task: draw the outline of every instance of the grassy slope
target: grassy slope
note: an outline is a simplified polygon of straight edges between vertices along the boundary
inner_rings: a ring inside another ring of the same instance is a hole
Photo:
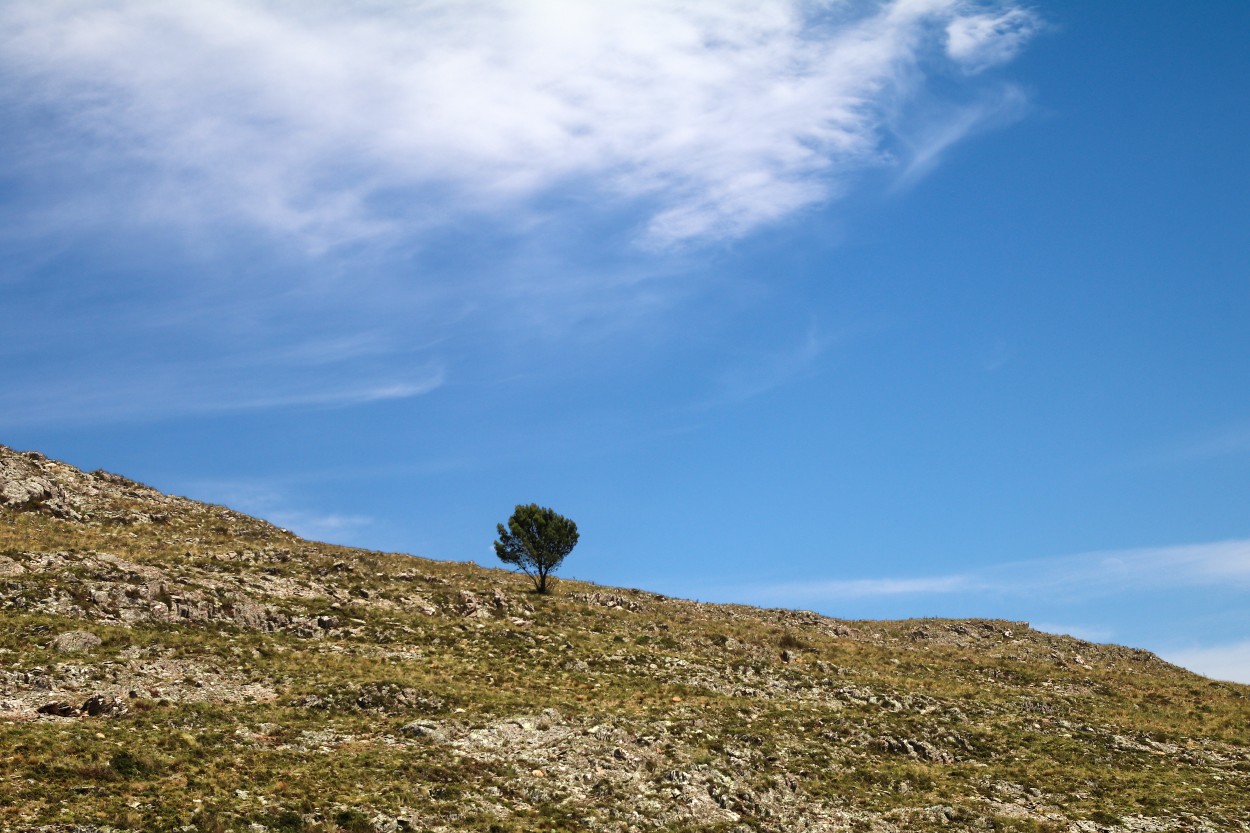
[[[152,523],[118,516],[86,523],[0,507],[0,554],[23,569],[0,579],[0,702],[1,829],[118,829],[431,830],[952,830],[1250,829],[1250,688],[1202,679],[1141,652],[1039,634],[1016,622],[841,622],[803,613],[701,604],[563,581],[554,597],[534,597],[523,579],[498,570],[313,544],[220,508],[187,504]],[[35,717],[29,706],[54,699],[79,704],[91,693],[118,695],[129,711],[114,717]],[[82,655],[57,652],[51,638],[74,629],[94,632],[103,642]],[[146,616],[187,596],[217,611],[173,622]],[[235,616],[247,599],[261,603],[263,616]]]

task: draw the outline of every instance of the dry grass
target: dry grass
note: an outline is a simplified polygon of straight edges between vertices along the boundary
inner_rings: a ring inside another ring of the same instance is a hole
[[[1190,812],[1225,830],[1250,823],[1250,688],[1205,680],[1136,653],[1023,630],[1019,623],[897,622],[834,622],[803,614],[698,604],[614,589],[633,609],[584,601],[601,588],[566,580],[554,596],[535,597],[524,578],[496,570],[311,544],[211,506],[158,523],[89,525],[0,509],[0,552],[28,564],[28,553],[68,553],[60,568],[0,579],[0,669],[17,691],[16,675],[38,673],[58,687],[75,680],[77,697],[108,686],[115,670],[143,661],[182,662],[206,679],[273,692],[268,699],[198,697],[192,681],[169,683],[180,696],[140,691],[120,718],[0,720],[0,830],[73,823],[129,830],[373,830],[375,817],[417,819],[429,829],[535,831],[732,828],[721,819],[679,821],[639,795],[664,797],[692,777],[750,828],[778,829],[778,812],[840,812],[904,830],[991,829],[1051,833],[1083,818],[1108,827],[1131,815],[1173,818]],[[325,635],[256,632],[230,623],[113,622],[90,592],[119,578],[73,555],[100,552],[159,568],[185,587],[247,586],[258,600],[289,617],[332,615],[343,624]],[[490,752],[489,734],[511,717],[543,715],[569,732],[564,755],[599,748],[592,727],[608,726],[612,739],[584,772],[564,777],[550,749],[519,747],[510,756]],[[53,634],[85,626],[104,640],[89,656],[60,656],[48,646]],[[500,591],[510,607],[471,619],[457,614],[463,590],[485,600]],[[451,728],[461,744],[414,739],[402,730],[416,719]],[[937,751],[932,760],[891,751],[881,738],[921,740]],[[302,595],[266,595],[261,589],[285,581],[312,589]],[[1078,651],[1094,666],[1086,669],[1069,660]],[[53,598],[63,598],[63,612],[44,609]],[[941,820],[925,809],[948,806]],[[1033,807],[1021,816],[1001,808]]]

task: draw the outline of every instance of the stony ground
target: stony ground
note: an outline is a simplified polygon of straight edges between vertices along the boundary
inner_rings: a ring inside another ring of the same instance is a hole
[[[1022,623],[986,621],[849,622],[802,612],[704,604],[565,581],[552,596],[535,596],[522,578],[498,570],[315,544],[227,509],[171,497],[112,474],[90,472],[0,446],[0,829],[91,832],[108,830],[445,831],[1221,831],[1250,829],[1250,688],[1202,679],[1140,651],[1038,633]]]

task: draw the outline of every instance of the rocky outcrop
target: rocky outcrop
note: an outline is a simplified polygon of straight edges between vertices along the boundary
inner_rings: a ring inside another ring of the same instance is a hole
[[[50,461],[36,453],[15,454],[5,447],[0,447],[0,506],[6,506],[21,511],[41,512],[59,517],[77,517],[77,513],[72,508],[54,477],[49,476],[48,468]]]
[[[267,523],[225,509],[169,495],[120,475],[100,470],[88,473],[33,451],[20,452],[0,444],[0,506],[21,512],[31,512],[74,521],[121,526],[165,524],[174,516],[199,516],[201,520],[227,532],[235,526],[277,533],[281,532]]]
[[[872,742],[872,746],[879,750],[919,760],[945,764],[954,763],[956,759],[954,755],[922,740],[891,737],[879,737]]]
[[[87,699],[80,708],[80,714],[92,717],[99,717],[103,716],[114,717],[126,714],[128,710],[124,701],[117,697],[97,694]]]
[[[68,703],[63,701],[54,701],[43,705],[36,710],[38,714],[61,717],[71,717],[76,715],[78,711],[75,707]]]
[[[1249,689],[1195,677],[1142,652],[1037,632],[1024,623],[986,619],[851,623],[807,612],[706,604],[567,580],[551,595],[535,596],[524,578],[478,567],[303,542],[229,510],[168,496],[116,474],[93,473],[0,447],[0,698],[0,733],[15,740],[4,765],[0,829],[86,833],[99,818],[104,830],[585,830],[591,833],[657,833],[662,830],[775,831],[1046,831],[1055,833],[1250,830],[1244,796],[1250,780]]]
[[[302,695],[293,701],[294,706],[319,711],[364,711],[382,714],[399,714],[415,712],[435,712],[444,707],[445,702],[437,696],[392,682],[375,682],[361,685],[346,691]]]
[[[634,612],[642,611],[643,606],[639,601],[621,594],[594,591],[587,593],[572,593],[571,598],[593,605],[611,609],[616,609]]]
[[[61,653],[74,654],[87,652],[101,645],[102,641],[98,635],[84,631],[70,631],[59,635],[52,640],[49,646],[54,650]]]
[[[95,694],[88,698],[81,706],[77,707],[65,701],[51,701],[35,709],[37,714],[58,717],[76,717],[80,716],[97,717],[114,717],[126,714],[128,709],[124,701],[117,697],[99,694]]]

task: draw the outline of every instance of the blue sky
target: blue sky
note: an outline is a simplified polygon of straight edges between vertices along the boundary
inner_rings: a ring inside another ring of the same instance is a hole
[[[11,0],[0,9],[0,441],[254,513],[320,540],[490,564],[494,528],[518,502],[544,503],[577,520],[583,536],[565,574],[700,599],[801,607],[843,617],[992,616],[1151,650],[1209,675],[1250,682],[1250,222],[1250,4],[909,1],[887,2],[603,2],[388,2]]]

